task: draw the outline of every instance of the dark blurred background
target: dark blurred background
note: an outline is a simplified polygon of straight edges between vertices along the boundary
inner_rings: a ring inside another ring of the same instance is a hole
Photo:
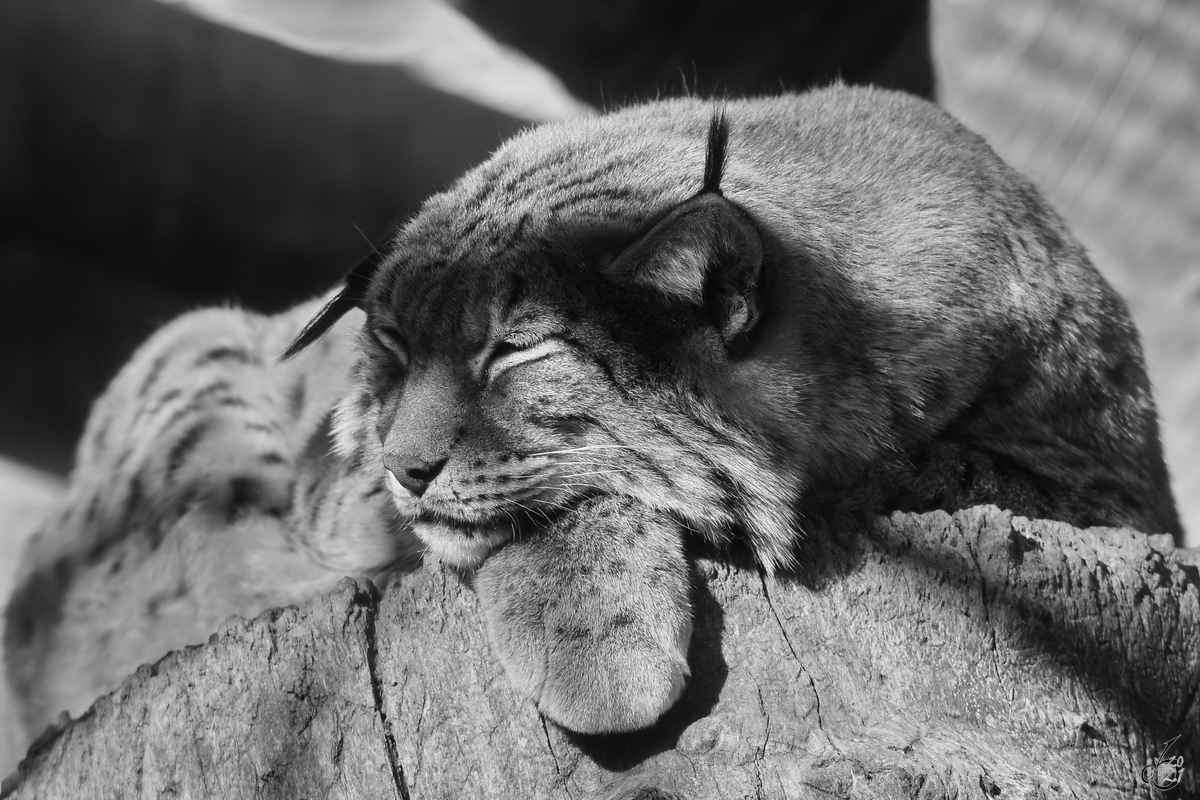
[[[157,325],[188,307],[230,301],[271,312],[329,287],[388,227],[487,153],[527,121],[429,87],[395,66],[338,61],[309,55],[151,0],[7,0],[0,8],[0,295],[8,299],[0,321],[3,387],[0,397],[0,454],[55,473],[65,473],[90,402],[137,344]],[[551,67],[578,97],[596,106],[691,91],[734,95],[796,89],[836,79],[877,82],[933,96],[926,0],[812,0],[792,3],[667,0],[586,4],[539,0],[467,3],[460,9],[489,31]]]

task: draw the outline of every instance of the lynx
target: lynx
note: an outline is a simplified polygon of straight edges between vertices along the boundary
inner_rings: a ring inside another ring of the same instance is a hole
[[[81,446],[71,499],[43,541],[8,612],[7,648],[18,690],[39,698],[31,719],[62,707],[65,676],[114,664],[88,691],[96,692],[163,641],[116,639],[118,629],[160,630],[152,620],[181,603],[197,631],[225,614],[320,590],[342,572],[381,575],[421,550],[472,575],[494,649],[513,682],[550,720],[582,733],[651,726],[684,689],[692,617],[686,541],[748,552],[768,572],[795,568],[798,542],[849,514],[946,509],[990,502],[1028,516],[1181,535],[1160,447],[1157,419],[1137,335],[1122,302],[1031,184],[999,160],[983,141],[931,104],[896,93],[838,86],[801,95],[741,101],[671,100],[539,127],[517,137],[423,208],[360,266],[288,349],[289,362],[267,363],[307,308],[276,319],[187,317],[143,349],[98,404]],[[174,570],[166,588],[134,586],[127,574],[168,561]],[[239,585],[235,602],[212,599],[230,579]],[[257,329],[231,345],[222,337],[243,327]]]

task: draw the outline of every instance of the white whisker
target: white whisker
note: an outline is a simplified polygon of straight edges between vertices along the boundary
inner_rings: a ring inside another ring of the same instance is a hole
[[[690,455],[693,451],[688,448],[680,447],[670,447],[651,443],[634,446],[613,444],[609,445],[590,445],[563,450],[538,452],[529,454],[529,457],[577,454],[588,451],[605,450],[631,451],[647,455]]]
[[[591,475],[622,474],[630,474],[630,470],[614,469],[609,469],[605,470],[600,470],[562,475],[558,477],[569,479],[583,477]]]
[[[608,449],[634,449],[632,446],[616,444],[598,444],[594,445],[585,445],[568,449],[531,453],[529,457],[567,454],[572,453],[591,450]]]

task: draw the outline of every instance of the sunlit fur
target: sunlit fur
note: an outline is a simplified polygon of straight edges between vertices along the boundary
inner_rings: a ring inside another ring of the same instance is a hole
[[[1156,419],[1137,340],[1123,305],[1090,265],[1082,249],[1027,182],[1000,162],[982,141],[929,104],[893,93],[837,88],[802,96],[725,104],[731,126],[722,192],[755,223],[764,245],[760,321],[742,352],[730,352],[705,308],[605,274],[605,265],[700,188],[713,103],[687,99],[639,107],[605,117],[544,126],[517,138],[450,190],[431,199],[388,245],[365,305],[371,325],[395,328],[407,353],[402,359],[364,331],[355,389],[340,413],[341,444],[347,454],[382,443],[384,463],[414,453],[449,460],[423,497],[395,491],[397,503],[436,553],[475,563],[487,551],[463,543],[482,534],[492,542],[589,494],[618,494],[666,511],[720,544],[743,534],[768,569],[788,565],[807,516],[837,508],[841,494],[870,507],[953,507],[988,501],[1081,524],[1125,524],[1148,530],[1178,532],[1158,444]],[[484,365],[499,342],[557,342],[544,358],[490,371]]]

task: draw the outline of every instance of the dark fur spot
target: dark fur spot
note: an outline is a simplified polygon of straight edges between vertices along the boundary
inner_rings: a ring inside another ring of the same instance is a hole
[[[721,490],[723,503],[733,511],[736,519],[743,520],[748,516],[744,497],[733,477],[719,468],[710,467],[709,474],[709,481]]]
[[[627,571],[626,565],[620,561],[610,560],[603,563],[600,567],[600,571],[602,575],[610,577],[617,577],[625,575]]]
[[[231,522],[244,517],[253,510],[259,504],[269,496],[269,490],[259,481],[249,476],[240,476],[232,479],[230,483],[230,493],[227,508],[227,519]]]
[[[130,525],[135,516],[141,511],[145,502],[144,479],[141,473],[136,473],[130,481],[121,516],[121,522],[126,525]]]
[[[569,437],[582,435],[590,428],[602,427],[599,421],[593,416],[586,414],[563,414],[561,415],[549,415],[529,419],[535,424],[551,429],[564,436]]]
[[[591,637],[591,630],[586,627],[577,627],[557,626],[555,632],[557,639],[578,640],[587,639]]]
[[[175,387],[163,393],[157,400],[155,405],[156,409],[161,408],[178,398],[183,393],[179,388]]]
[[[522,214],[512,232],[511,241],[515,241],[521,239],[524,234],[526,225],[527,225],[530,217],[527,212]]]
[[[138,391],[138,398],[144,397],[156,383],[167,365],[174,355],[170,350],[157,357],[152,363],[143,382]]]
[[[570,208],[581,206],[592,200],[608,200],[618,204],[627,201],[634,196],[634,192],[627,188],[617,188],[599,188],[573,195],[550,205],[546,210],[548,214],[553,215]]]
[[[302,415],[307,395],[307,386],[305,381],[301,379],[292,386],[288,393],[286,402],[289,415],[294,419],[298,418]]]
[[[263,463],[269,465],[277,465],[285,462],[284,456],[277,452],[272,451],[259,456],[259,460]]]
[[[230,361],[243,364],[260,363],[250,352],[244,349],[226,346],[221,346],[210,350],[204,353],[193,362],[193,367],[200,367],[216,361]]]
[[[70,559],[61,559],[53,563],[33,571],[25,582],[12,595],[6,610],[4,640],[8,657],[12,658],[18,650],[31,644],[40,631],[53,629],[62,618],[63,602],[73,580],[76,565]]]
[[[510,197],[514,200],[528,196],[528,190],[517,197],[516,187],[527,188],[527,183],[531,177],[535,176],[543,169],[543,165],[539,163],[525,168],[509,179],[502,187],[502,192],[506,197]],[[541,181],[535,181],[534,185],[540,185]]]
[[[233,386],[227,379],[220,379],[200,390],[196,392],[193,397],[193,401],[200,400],[208,397],[229,390]]]
[[[309,514],[309,526],[315,528],[327,494],[329,487],[328,483],[323,481],[316,481],[310,486],[306,492],[306,501],[310,503]]]
[[[166,481],[171,482],[188,457],[196,448],[211,429],[212,423],[208,420],[203,420],[195,424],[184,433],[169,450],[167,458]]]
[[[611,622],[614,627],[626,627],[632,625],[636,622],[636,616],[630,611],[626,610],[619,613],[612,618]]]
[[[467,239],[476,231],[483,221],[481,217],[477,215],[469,219],[459,230],[457,234],[460,239]]]
[[[643,467],[650,472],[667,488],[673,490],[677,488],[675,483],[671,476],[650,457],[634,447],[623,451],[627,457],[632,457]],[[610,437],[616,444],[624,446],[624,443],[610,433]],[[672,440],[678,441],[673,435]]]
[[[471,210],[478,209],[492,192],[496,185],[497,175],[493,173],[486,176],[478,190],[464,202],[463,207],[466,210]]]
[[[195,413],[203,408],[208,397],[230,390],[231,386],[229,381],[223,379],[215,382],[195,393],[187,404],[173,413],[165,424],[166,428],[172,426],[187,416]]]
[[[100,507],[102,499],[100,495],[94,495],[89,501],[85,515],[85,524],[90,525],[94,524],[97,520],[100,511]]]

